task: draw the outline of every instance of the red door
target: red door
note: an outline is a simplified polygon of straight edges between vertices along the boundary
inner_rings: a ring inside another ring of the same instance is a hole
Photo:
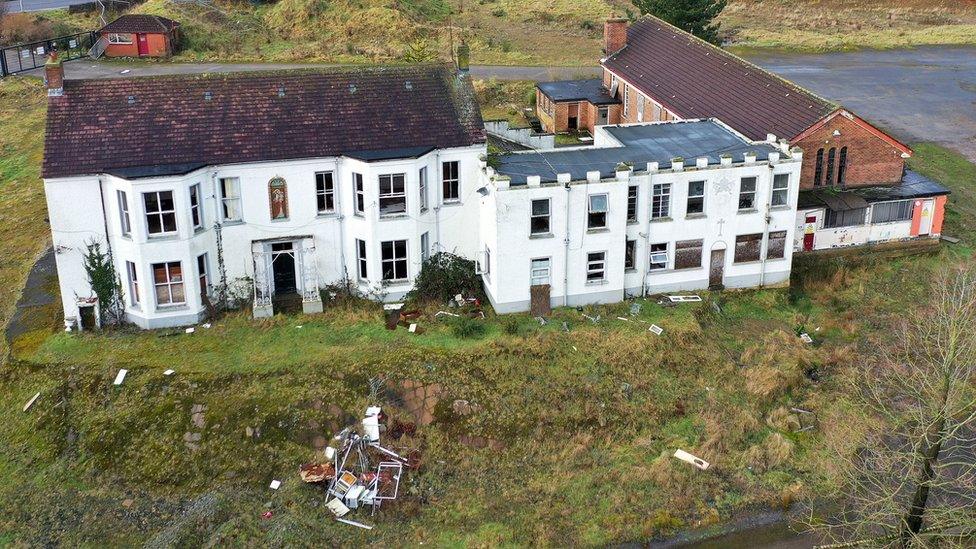
[[[806,216],[805,223],[806,221],[804,236],[804,245],[803,247],[804,251],[812,251],[814,248],[814,243],[816,216]]]
[[[149,48],[146,34],[137,34],[138,52],[139,56],[144,56],[149,55]]]

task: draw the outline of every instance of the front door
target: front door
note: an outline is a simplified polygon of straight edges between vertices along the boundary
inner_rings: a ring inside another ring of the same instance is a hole
[[[277,295],[291,293],[297,293],[297,282],[294,246],[292,242],[272,243],[272,266],[274,286],[274,293]]]
[[[816,216],[806,216],[805,220],[804,235],[804,242],[803,247],[804,251],[812,251],[814,247]]]
[[[711,257],[709,275],[709,287],[713,289],[720,289],[723,287],[724,273],[724,267],[725,249],[720,250],[712,250]]]
[[[929,235],[931,231],[934,207],[934,201],[930,199],[923,201],[920,217],[919,230],[919,235],[924,236]]]
[[[149,55],[149,50],[147,38],[147,34],[137,34],[138,52],[139,56],[145,56]]]

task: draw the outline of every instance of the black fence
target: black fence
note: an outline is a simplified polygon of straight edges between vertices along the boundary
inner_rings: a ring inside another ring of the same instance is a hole
[[[60,58],[65,61],[86,57],[95,40],[95,32],[87,31],[79,33],[31,43],[22,44],[0,48],[0,76],[4,76],[35,69],[43,66],[52,50],[56,50]]]

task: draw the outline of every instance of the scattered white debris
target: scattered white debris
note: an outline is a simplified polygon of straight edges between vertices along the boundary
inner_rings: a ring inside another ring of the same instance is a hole
[[[295,328],[298,329],[302,329],[303,327],[303,325],[296,325]]]
[[[126,74],[130,72],[132,70],[130,69],[125,69],[121,71],[120,70],[120,74]]]
[[[595,316],[597,317],[592,317],[584,313],[581,313],[582,316],[587,319],[594,323],[596,323],[600,321],[601,317],[600,315]]]
[[[616,317],[618,320],[625,321],[629,322],[630,320],[630,319],[623,317],[618,317],[620,316]]]
[[[23,408],[23,412],[27,412],[28,410],[35,402],[39,397],[41,393],[37,392],[24,406]]]
[[[800,337],[801,341],[802,341],[807,344],[813,343],[813,340],[809,334],[804,332],[805,333],[801,333],[799,337]]]
[[[269,487],[273,490],[277,490],[279,489],[281,485],[281,481],[279,480],[272,480]]]
[[[651,325],[648,330],[656,335],[661,335],[663,332],[663,328],[660,327],[655,324],[651,324]]]
[[[383,306],[384,311],[392,311],[401,309],[403,307],[404,303],[388,303]]]
[[[201,325],[203,326],[202,327],[206,329],[210,329],[212,325],[210,324],[212,323],[205,323]]]
[[[408,328],[408,331],[411,333],[415,333],[417,329],[417,324],[415,323],[411,323]]]
[[[578,350],[576,346],[572,346],[573,350],[578,352]]]
[[[709,468],[709,463],[683,450],[679,449],[674,452],[673,457],[686,462],[695,466],[701,470],[705,470]]]
[[[701,302],[702,298],[698,295],[670,295],[665,297],[673,303],[696,302]]]
[[[124,379],[125,379],[127,373],[127,369],[120,369],[114,381],[114,385],[118,386],[122,384]]]
[[[191,327],[185,329],[185,333],[190,334],[195,332],[195,328]]]
[[[339,522],[347,524],[368,530],[372,530],[373,526],[346,519],[340,518],[335,519]]]
[[[366,409],[365,417],[362,422],[364,437],[367,441],[373,443],[378,442],[380,437],[379,426],[379,415],[381,412],[381,408],[376,406],[371,406]]]
[[[433,316],[438,317],[444,315],[448,315],[454,317],[458,317],[461,315],[453,313],[452,313],[445,311],[439,311]]]
[[[168,369],[163,372],[164,377],[165,376],[170,376],[174,374],[176,370]]]
[[[342,517],[349,513],[349,508],[339,499],[333,499],[327,503],[326,507],[338,518]]]

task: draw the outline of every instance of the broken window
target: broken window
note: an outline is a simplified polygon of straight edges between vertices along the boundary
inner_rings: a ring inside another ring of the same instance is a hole
[[[843,186],[846,182],[846,173],[848,152],[848,148],[846,147],[842,147],[840,152],[837,176],[837,184]]]
[[[767,254],[767,259],[781,259],[785,257],[787,231],[776,231],[768,233]]]
[[[239,178],[220,178],[218,187],[219,186],[221,202],[221,213],[223,221],[241,221],[241,205],[240,182]]]
[[[632,270],[636,268],[636,249],[637,241],[635,240],[629,239],[625,241],[625,270]]]
[[[208,258],[206,253],[197,256],[197,270],[200,294],[201,296],[206,297],[209,293],[209,289]]]
[[[883,223],[909,220],[912,216],[913,204],[913,200],[902,200],[899,201],[876,203],[871,206],[872,212],[871,223]]]
[[[689,183],[688,191],[687,208],[686,212],[688,215],[701,214],[705,213],[704,212],[705,181],[693,181]]]
[[[110,33],[108,36],[108,42],[111,44],[131,44],[133,43],[131,34],[121,33]]]
[[[591,252],[587,254],[587,268],[586,279],[587,283],[594,283],[603,282],[605,279],[605,264],[606,252]]]
[[[539,234],[548,234],[550,231],[550,199],[537,199],[531,201],[530,234],[536,235]]]
[[[316,198],[317,210],[319,214],[335,212],[335,192],[333,172],[329,171],[327,172],[319,172],[315,174],[316,186]]]
[[[789,189],[789,174],[774,174],[771,196],[771,206],[784,206],[788,205]]]
[[[379,176],[379,207],[381,216],[399,215],[406,213],[406,201],[405,178],[405,174],[387,174]]]
[[[822,186],[823,172],[824,150],[825,149],[821,148],[817,151],[815,170],[814,181],[815,186]]]
[[[633,185],[628,187],[627,208],[627,223],[633,223],[638,221],[638,186]]]
[[[161,306],[182,304],[185,303],[185,296],[181,262],[167,262],[163,263],[152,264],[153,278],[157,305]]]
[[[362,216],[365,211],[365,197],[363,179],[362,173],[353,173],[354,199],[354,211],[356,215]]]
[[[535,259],[532,259],[530,265],[530,284],[534,286],[539,285],[546,285],[550,284],[551,270],[549,258],[539,258]]]
[[[671,183],[653,184],[652,191],[651,219],[658,219],[670,217],[670,205]]]
[[[425,166],[420,168],[418,176],[418,186],[420,209],[421,213],[428,211],[428,195],[427,190],[428,186],[427,167]]]
[[[827,157],[826,180],[826,185],[833,185],[834,181],[834,164],[835,162],[836,148],[832,148],[829,149]]]
[[[649,271],[667,269],[668,263],[668,244],[665,243],[650,244],[649,265]]]
[[[442,164],[443,202],[455,202],[460,200],[459,161],[449,161]]]
[[[865,224],[866,212],[867,208],[856,208],[858,209],[837,211],[827,209],[824,222],[824,228],[837,228],[851,226],[856,226]]]
[[[200,184],[195,184],[190,187],[189,195],[192,226],[194,230],[202,229],[203,225],[203,221],[200,200]]]
[[[607,227],[608,199],[606,194],[598,194],[588,196],[588,208],[587,229],[602,229]]]
[[[745,177],[740,180],[740,189],[738,207],[739,210],[747,210],[754,209],[755,207],[756,186],[757,178],[755,177]]]
[[[763,234],[759,234],[754,234],[740,235],[736,237],[734,256],[734,263],[740,263],[760,261],[762,238]]]
[[[359,280],[367,280],[367,262],[366,243],[364,240],[356,239],[356,245],[357,273]]]
[[[176,221],[175,206],[172,191],[159,191],[153,192],[143,193],[148,231],[149,235],[155,235],[173,233],[177,231]]]
[[[407,240],[397,240],[393,241],[386,241],[381,243],[381,257],[382,279],[385,281],[402,281],[408,278],[407,244]]]
[[[121,230],[121,234],[124,236],[130,236],[131,232],[131,222],[129,213],[129,209],[127,197],[127,193],[121,190],[117,190],[117,198],[119,211]]]
[[[420,254],[422,264],[428,260],[430,255],[429,232],[425,232],[421,234],[420,241],[420,245],[421,249]]]
[[[702,265],[702,260],[703,240],[693,240],[677,241],[675,244],[675,269],[681,269],[700,268]]]

